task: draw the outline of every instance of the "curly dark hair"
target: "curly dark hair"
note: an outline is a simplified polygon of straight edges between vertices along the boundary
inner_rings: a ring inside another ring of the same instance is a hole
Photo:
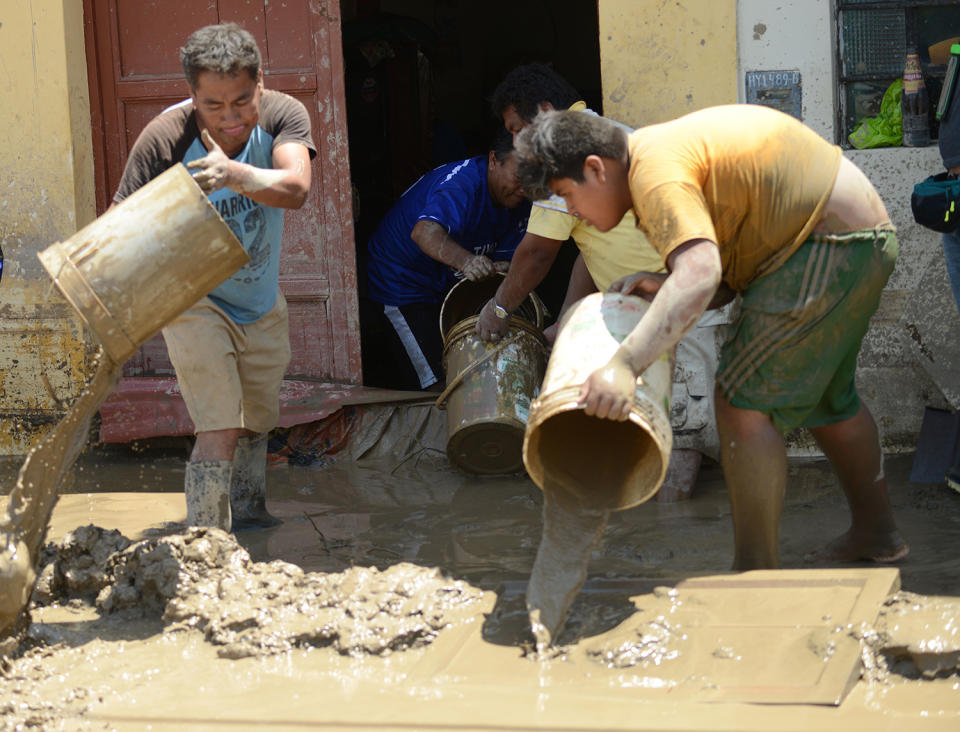
[[[512,105],[520,117],[529,123],[538,114],[540,103],[549,102],[556,110],[564,110],[581,99],[577,91],[561,76],[545,63],[532,63],[519,66],[510,71],[496,88],[491,96],[491,108],[493,116],[499,119],[506,108]]]
[[[593,155],[620,160],[627,154],[627,135],[616,123],[594,114],[567,110],[542,112],[516,136],[516,144],[519,181],[530,200],[541,200],[551,197],[550,181],[566,177],[581,183],[584,179],[583,168],[587,156]]]
[[[234,22],[225,24],[205,26],[193,32],[180,52],[180,59],[188,82],[191,88],[196,88],[199,74],[205,71],[212,71],[220,74],[234,76],[243,71],[249,72],[251,78],[256,80],[261,67],[261,55],[253,36]]]

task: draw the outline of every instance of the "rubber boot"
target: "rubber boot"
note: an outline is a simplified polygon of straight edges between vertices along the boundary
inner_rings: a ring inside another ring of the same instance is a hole
[[[188,461],[186,465],[185,488],[188,526],[213,526],[229,532],[231,528],[230,492],[232,461]]]
[[[266,462],[268,433],[261,433],[251,437],[239,437],[233,463],[233,472],[230,490],[230,500],[234,531],[253,528],[264,528],[277,525],[282,522],[267,512],[265,501],[266,493]]]

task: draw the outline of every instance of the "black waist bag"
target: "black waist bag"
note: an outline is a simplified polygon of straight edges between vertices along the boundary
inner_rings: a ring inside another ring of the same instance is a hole
[[[915,185],[911,198],[911,207],[915,221],[923,226],[939,232],[954,232],[960,225],[960,180],[945,172],[929,177]]]

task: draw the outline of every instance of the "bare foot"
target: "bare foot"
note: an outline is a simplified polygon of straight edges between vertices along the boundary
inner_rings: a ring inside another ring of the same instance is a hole
[[[870,536],[856,534],[851,528],[846,533],[835,539],[822,549],[807,554],[804,558],[806,562],[845,562],[865,560],[880,563],[891,563],[899,561],[909,554],[909,546],[897,530]]]

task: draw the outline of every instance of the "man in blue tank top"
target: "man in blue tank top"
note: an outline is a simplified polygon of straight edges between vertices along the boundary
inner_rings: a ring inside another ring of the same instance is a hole
[[[500,130],[488,155],[446,164],[424,175],[402,195],[389,211],[369,241],[366,254],[366,296],[361,303],[364,384],[389,388],[417,390],[442,387],[439,313],[446,294],[460,278],[479,280],[504,270],[524,233],[530,208],[517,182],[511,135]]]
[[[278,422],[279,390],[290,356],[286,303],[278,286],[283,210],[302,206],[311,185],[310,159],[317,154],[310,132],[310,119],[303,104],[286,94],[264,89],[260,53],[251,34],[234,24],[203,27],[192,34],[180,54],[191,98],[162,112],[148,124],[133,146],[114,202],[119,202],[173,165],[184,164],[246,249],[251,261],[162,331],[182,394],[196,429],[196,442],[184,472],[188,525],[214,525],[226,530],[276,523],[265,507],[265,470],[267,434]]]

